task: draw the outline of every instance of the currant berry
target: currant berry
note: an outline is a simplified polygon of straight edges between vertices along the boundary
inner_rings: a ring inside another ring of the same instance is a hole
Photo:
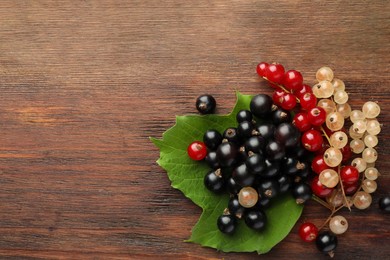
[[[364,104],[362,109],[363,113],[364,114],[366,118],[370,119],[374,119],[375,118],[379,115],[381,110],[379,105],[377,103],[370,101],[369,101]]]
[[[242,207],[247,208],[251,208],[256,205],[257,201],[258,201],[259,195],[255,189],[251,187],[243,187],[238,194],[238,197],[239,203]]]
[[[309,110],[315,107],[317,103],[317,99],[315,95],[312,93],[306,93],[300,97],[300,102],[301,108],[305,110]]]
[[[343,184],[344,191],[346,195],[351,195],[355,194],[358,189],[360,184],[359,185],[359,181],[354,182],[356,183],[348,184]]]
[[[271,116],[272,122],[276,125],[278,125],[282,123],[286,123],[291,121],[291,114],[287,111],[283,109],[279,108],[274,111],[273,111]]]
[[[282,175],[278,177],[277,180],[279,187],[278,192],[281,194],[285,193],[290,190],[292,183],[290,178],[286,175]]]
[[[390,211],[390,196],[386,196],[381,198],[380,198],[378,202],[379,206],[380,209],[385,212],[389,213]]]
[[[227,142],[220,144],[217,150],[217,156],[219,164],[224,167],[229,167],[233,165],[236,161],[236,158],[238,154],[238,149],[236,145],[230,142]]]
[[[316,173],[319,174],[323,171],[329,168],[329,167],[325,162],[323,156],[324,155],[316,155],[313,159],[311,165],[312,170]]]
[[[331,81],[333,80],[334,76],[334,74],[331,68],[324,66],[317,70],[316,74],[316,78],[319,82],[324,80]]]
[[[275,126],[273,124],[269,123],[262,123],[256,127],[256,131],[260,134],[259,135],[266,139],[268,139],[273,138],[275,129]]]
[[[283,101],[283,97],[285,94],[286,93],[282,90],[280,89],[276,89],[278,90],[275,90],[272,96],[272,99],[274,103],[275,104],[279,106],[281,106],[281,105]]]
[[[372,198],[370,194],[366,192],[362,191],[358,191],[354,196],[353,201],[353,205],[357,208],[362,210],[367,208],[371,205],[372,201]]]
[[[335,167],[339,165],[342,161],[342,154],[340,150],[333,147],[331,147],[327,149],[324,154],[324,160],[327,165],[331,167]]]
[[[287,157],[283,158],[281,166],[282,172],[284,174],[291,176],[295,175],[298,171],[299,170],[298,168],[301,164],[298,160],[298,159],[290,157]]]
[[[265,138],[262,136],[252,136],[246,140],[245,145],[244,143],[245,150],[247,153],[251,152],[255,153],[262,154],[262,150],[265,148],[266,142]]]
[[[213,96],[209,95],[200,95],[196,100],[196,107],[198,111],[202,114],[209,114],[213,113],[216,107],[216,101]]]
[[[281,64],[275,63],[277,64],[270,64],[265,70],[265,74],[267,79],[272,82],[275,83],[282,83],[282,82],[284,78],[285,71],[283,66]]]
[[[343,128],[344,124],[344,119],[343,115],[338,112],[334,112],[329,114],[328,114],[326,118],[326,126],[332,131],[337,131]]]
[[[266,166],[264,157],[262,155],[254,153],[254,154],[248,157],[245,162],[247,167],[251,172],[255,174],[259,174],[265,170]]]
[[[292,190],[292,194],[295,199],[297,204],[302,204],[311,199],[313,193],[309,185],[304,182],[300,182],[293,185]]]
[[[234,195],[238,194],[242,187],[236,183],[232,177],[231,177],[227,179],[226,185],[227,189],[229,192],[229,193]]]
[[[278,195],[279,185],[277,181],[270,179],[266,179],[268,180],[263,180],[259,183],[258,188],[259,196],[262,197],[267,197],[271,199],[276,197]]]
[[[234,233],[237,226],[237,221],[235,217],[231,215],[222,215],[218,218],[217,223],[218,229],[223,233],[228,234],[232,234]]]
[[[346,162],[350,159],[352,155],[352,151],[350,145],[346,144],[348,145],[346,145],[342,148],[340,150],[342,154],[343,160],[342,158],[342,162]]]
[[[334,88],[331,82],[330,82],[326,80],[319,82],[317,85],[313,86],[312,91],[313,89],[313,94],[318,98],[328,98],[332,96],[334,92]]]
[[[304,132],[310,129],[311,128],[311,124],[307,113],[303,112],[302,112],[295,114],[295,115],[292,123],[297,127],[300,132]]]
[[[323,142],[323,138],[320,132],[312,129],[313,130],[309,130],[303,133],[301,140],[302,144],[305,148],[306,149],[312,152],[317,151],[321,148],[324,141]]]
[[[223,139],[226,139],[228,142],[237,143],[235,144],[239,143],[240,140],[237,129],[238,128],[230,127],[226,129],[223,134]]]
[[[376,191],[377,187],[377,183],[373,180],[371,180],[365,179],[362,183],[362,187],[364,191],[368,193],[372,193]]]
[[[239,138],[244,139],[249,138],[252,134],[253,128],[252,122],[246,121],[240,122],[237,128],[237,133],[239,137]]]
[[[348,136],[343,131],[339,131],[334,133],[330,136],[330,145],[335,148],[340,149],[346,146],[348,142]]]
[[[224,183],[225,183],[220,170],[218,169],[216,170],[210,171],[210,172],[206,174],[204,180],[204,184],[208,190],[209,190],[215,193],[220,193],[224,190],[225,186]]]
[[[205,158],[206,163],[211,167],[209,168],[216,169],[220,168],[220,166],[218,160],[216,151],[209,151],[207,154],[207,156]]]
[[[347,184],[351,184],[356,183],[359,179],[359,173],[357,169],[355,167],[351,166],[346,166],[342,168],[340,172],[340,177],[343,183]]]
[[[332,188],[329,188],[322,184],[319,179],[319,176],[315,176],[312,181],[311,184],[311,189],[313,193],[314,194],[319,197],[322,198],[324,198],[331,194],[333,190]]]
[[[265,77],[266,76],[266,72],[269,65],[269,64],[265,62],[262,62],[258,64],[256,68],[257,74],[262,77]]]
[[[332,82],[332,83],[334,87],[335,91],[344,90],[345,90],[345,85],[343,81],[339,79],[335,78],[334,78]]]
[[[243,187],[250,186],[254,183],[255,178],[254,174],[252,174],[245,163],[242,163],[234,169],[232,173],[232,177],[237,184]]]
[[[222,142],[222,135],[216,130],[212,129],[206,131],[203,137],[203,141],[206,146],[211,150],[216,150],[218,147]]]
[[[268,157],[268,159],[273,160],[278,160],[282,159],[285,155],[285,147],[281,144],[275,141],[269,141],[265,148],[266,153]]]
[[[245,211],[245,208],[241,205],[237,196],[231,197],[228,203],[228,209],[230,214],[233,215],[239,219],[241,218]]]
[[[296,91],[293,92],[296,97],[300,99],[301,97],[307,93],[313,93],[312,90],[312,89],[309,85],[303,84],[303,85],[300,90]]]
[[[187,151],[188,154],[191,159],[199,161],[199,160],[203,160],[206,157],[207,153],[207,149],[206,145],[202,142],[198,141],[194,141],[188,146]]]
[[[315,126],[320,126],[325,122],[326,118],[326,112],[323,108],[319,107],[314,107],[308,111],[308,118],[310,123]]]
[[[316,245],[318,250],[324,253],[329,253],[333,252],[336,248],[338,243],[338,240],[336,236],[331,233],[327,231],[325,231],[323,232],[318,234],[317,238],[316,239]]]
[[[248,227],[255,230],[259,231],[263,230],[266,226],[267,220],[266,214],[260,209],[252,209],[245,213],[245,222]]]
[[[297,103],[296,98],[294,95],[290,93],[287,93],[283,96],[283,100],[280,105],[281,105],[282,108],[286,110],[291,110],[295,107]]]
[[[297,91],[300,90],[303,84],[303,78],[302,74],[298,71],[294,70],[290,70],[286,72],[284,76],[283,83],[286,88]]]
[[[306,223],[301,224],[299,228],[299,235],[302,240],[306,242],[310,242],[314,241],[317,237],[318,233],[318,229],[314,224],[309,222],[304,222]]]
[[[280,162],[278,161],[272,161],[268,159],[265,160],[266,168],[260,175],[265,178],[273,178],[279,175],[280,173]]]
[[[337,172],[335,170],[331,169],[326,169],[320,173],[319,178],[319,179],[321,183],[322,184],[328,188],[334,188],[339,182],[339,176]]]
[[[272,108],[273,104],[272,99],[270,96],[263,94],[259,94],[255,96],[254,96],[251,101],[250,104],[250,110],[252,113],[254,115],[258,117],[263,117],[269,114],[272,110]]]
[[[274,134],[275,140],[279,143],[287,147],[292,147],[296,146],[299,141],[299,133],[298,129],[294,127],[291,123],[282,123],[275,129]]]
[[[236,118],[237,122],[240,123],[245,121],[252,122],[253,117],[251,112],[248,110],[241,110],[237,113]]]
[[[318,101],[317,106],[323,108],[325,110],[326,114],[328,114],[336,111],[336,105],[332,100],[328,99],[322,99]]]

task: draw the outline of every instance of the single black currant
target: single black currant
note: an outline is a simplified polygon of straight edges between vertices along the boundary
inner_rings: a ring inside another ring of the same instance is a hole
[[[266,179],[268,180],[263,180],[258,184],[257,189],[258,187],[258,192],[260,197],[264,196],[271,199],[276,197],[278,194],[279,189],[279,185],[277,181],[270,179]]]
[[[299,170],[298,167],[299,163],[298,159],[290,157],[284,157],[281,164],[281,170],[283,174],[291,175],[295,175],[298,171]]]
[[[233,234],[237,226],[237,221],[235,217],[231,215],[222,215],[218,217],[217,224],[218,228],[222,233],[229,234]]]
[[[287,111],[283,109],[279,108],[272,112],[272,113],[271,117],[274,124],[278,125],[282,123],[292,122],[291,121],[291,114]]]
[[[299,183],[295,183],[292,188],[292,194],[298,204],[300,204],[304,203],[310,199],[311,199],[312,195],[312,191],[310,185],[304,182],[297,182]]]
[[[336,236],[330,232],[329,231],[325,231],[320,233],[319,233],[316,239],[316,245],[319,251],[323,252],[324,253],[329,253],[333,252],[336,248],[338,244],[338,240]]]
[[[279,187],[278,191],[279,191],[280,194],[287,193],[285,192],[289,191],[292,185],[292,182],[290,178],[286,175],[282,175],[278,177],[277,180]]]
[[[261,136],[253,136],[249,138],[248,138],[245,143],[245,148],[246,152],[248,152],[250,151],[254,153],[262,153],[264,148],[265,148],[266,142],[265,138]]]
[[[230,214],[235,216],[240,219],[244,213],[245,209],[241,204],[240,204],[237,196],[233,196],[235,197],[230,198],[228,205],[228,209]]]
[[[285,146],[275,141],[269,141],[265,148],[265,150],[269,160],[278,160],[282,159],[285,155]]]
[[[263,210],[259,209],[252,209],[248,211],[244,214],[244,216],[245,222],[248,227],[252,229],[260,231],[264,229],[266,227],[267,219],[266,215]]]
[[[379,206],[380,209],[385,212],[389,213],[390,211],[390,196],[386,196],[381,198],[380,198],[378,202]]]
[[[225,186],[225,182],[221,172],[221,170],[217,169],[218,170],[213,170],[207,173],[204,178],[204,184],[207,189],[215,193],[220,193],[223,191],[224,191]]]
[[[260,174],[266,167],[265,160],[263,156],[264,155],[254,153],[248,157],[245,162],[248,168],[252,173],[256,174]]]
[[[250,110],[252,113],[254,115],[258,117],[264,117],[268,115],[272,110],[273,102],[271,97],[267,95],[263,94],[259,94],[255,96],[254,96],[251,101],[250,104]]]
[[[236,145],[230,142],[223,142],[217,149],[217,156],[219,164],[223,167],[229,167],[233,165],[236,161],[236,158],[238,154],[238,149]]]
[[[216,101],[213,96],[209,95],[205,94],[207,95],[202,95],[197,98],[196,101],[196,107],[198,111],[202,114],[210,114],[214,112],[216,107]]]
[[[269,123],[262,123],[256,127],[256,130],[259,134],[260,135],[266,139],[268,139],[273,138],[275,129],[275,126],[273,124]]]
[[[266,159],[265,161],[266,169],[261,173],[261,177],[268,178],[273,178],[279,175],[280,173],[280,162],[278,161],[273,161]]]
[[[247,110],[241,110],[237,113],[236,118],[237,122],[240,123],[246,121],[252,122],[253,117],[251,112]]]
[[[264,209],[268,208],[271,204],[271,199],[265,196],[260,196],[262,197],[259,197],[257,204],[260,208]]]
[[[238,124],[237,130],[238,136],[242,139],[244,139],[249,138],[252,134],[253,129],[253,125],[252,122],[248,121],[244,121]]]
[[[234,169],[232,173],[232,177],[237,184],[243,187],[250,186],[254,183],[255,177],[255,175],[251,173],[245,163],[244,163],[242,164],[241,164]]]
[[[203,137],[203,141],[209,150],[216,150],[218,147],[222,142],[222,136],[217,130],[211,129],[206,131]]]
[[[239,136],[237,130],[237,128],[231,127],[225,130],[223,134],[223,139],[226,139],[228,142],[239,143]]]
[[[298,167],[299,170],[298,171],[296,174],[296,176],[301,178],[302,179],[306,179],[310,176],[312,172],[308,162],[300,162],[297,167]]]
[[[231,176],[229,179],[228,177],[226,184],[227,190],[228,190],[230,194],[238,194],[242,187],[238,184],[235,181]]]
[[[206,156],[205,159],[206,163],[213,169],[221,168],[220,167],[218,160],[216,151],[209,151]]]
[[[299,143],[300,139],[300,137],[299,130],[294,126],[290,123],[282,123],[275,129],[274,136],[276,141],[280,143],[285,145],[287,147],[294,147]]]

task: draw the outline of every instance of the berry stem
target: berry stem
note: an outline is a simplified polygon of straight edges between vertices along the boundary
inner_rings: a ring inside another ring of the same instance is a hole
[[[333,208],[327,203],[315,195],[313,195],[312,199],[318,203],[332,211],[333,211],[334,208]]]
[[[341,189],[344,201],[345,201],[345,204],[348,208],[350,212],[351,210],[351,208],[345,194],[344,186],[341,180],[340,172],[341,168],[341,164],[340,166],[339,164],[337,172],[338,176],[339,176]]]
[[[323,134],[327,140],[330,145],[330,139],[323,127],[321,125],[321,130]]]
[[[329,216],[323,224],[323,225],[319,227],[319,230],[323,229],[331,219],[336,212],[337,212],[345,206],[343,205],[339,206],[338,208],[334,208],[334,206],[331,213]]]

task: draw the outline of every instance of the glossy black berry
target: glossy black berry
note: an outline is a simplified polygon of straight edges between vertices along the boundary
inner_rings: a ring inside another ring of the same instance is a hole
[[[298,159],[290,157],[285,157],[282,161],[281,167],[283,175],[284,174],[291,175],[295,175],[298,171],[299,170],[298,167],[300,164],[300,163],[298,160]]]
[[[265,160],[263,156],[264,155],[254,153],[246,159],[246,162],[245,162],[248,168],[252,173],[256,174],[260,174],[266,167]]]
[[[271,161],[267,159],[265,160],[266,168],[261,174],[262,177],[267,178],[273,178],[279,175],[280,173],[280,162],[278,161]]]
[[[209,150],[216,150],[218,147],[222,142],[222,136],[217,130],[211,129],[206,131],[203,137],[203,141]]]
[[[238,199],[236,195],[235,197],[230,198],[228,205],[229,213],[232,215],[236,216],[237,218],[241,218],[245,211],[245,208],[240,204]]]
[[[273,124],[269,123],[265,123],[258,125],[256,128],[256,130],[259,134],[260,135],[266,139],[270,139],[273,138],[275,129],[275,126]]]
[[[216,107],[216,101],[213,96],[209,95],[200,95],[196,100],[196,107],[198,111],[202,114],[210,114],[214,112]]]
[[[263,196],[261,197],[259,197],[259,199],[257,203],[257,204],[260,208],[264,209],[268,208],[271,204],[271,199],[267,197]]]
[[[333,251],[336,249],[338,242],[338,240],[336,236],[328,231],[324,231],[324,232],[319,233],[316,239],[316,245],[319,251],[323,252],[324,253],[328,253]]]
[[[296,174],[296,176],[301,178],[302,179],[306,179],[310,176],[312,172],[308,162],[300,162],[298,165],[299,170],[298,171]]]
[[[218,228],[222,233],[229,234],[233,234],[235,230],[237,225],[237,221],[235,217],[231,215],[222,215],[218,218],[217,223]]]
[[[273,103],[272,98],[269,96],[264,94],[260,94],[253,97],[250,103],[250,110],[252,113],[254,115],[258,117],[264,117],[269,115],[272,109]]]
[[[379,208],[385,212],[389,213],[390,211],[390,196],[386,196],[381,198],[380,197],[378,204],[379,204]]]
[[[299,130],[294,126],[290,123],[282,123],[275,129],[274,136],[276,141],[286,146],[287,147],[293,147],[297,145],[300,139],[300,137]]]
[[[237,130],[237,128],[231,127],[225,130],[223,134],[223,139],[226,139],[228,142],[239,143],[239,136]]]
[[[229,167],[233,165],[236,161],[236,158],[238,154],[238,147],[234,144],[230,142],[227,142],[220,144],[217,150],[217,156],[219,164],[223,167]]]
[[[283,109],[279,108],[272,112],[271,117],[273,123],[278,125],[282,123],[292,122],[291,121],[291,114],[287,111]]]
[[[278,177],[277,180],[279,187],[279,193],[281,194],[285,193],[290,190],[291,186],[292,186],[292,182],[290,178],[286,175],[282,175]]]
[[[237,122],[240,123],[246,121],[247,121],[251,122],[253,118],[252,113],[250,111],[246,110],[241,110],[237,113],[236,118]]]
[[[209,151],[205,158],[206,163],[211,167],[209,168],[215,169],[220,168],[220,166],[218,160],[216,151]]]
[[[265,148],[266,142],[265,138],[261,136],[253,136],[249,138],[248,138],[245,143],[244,145],[245,147],[245,151],[248,152],[258,153],[262,153],[264,148]]]
[[[254,209],[247,211],[245,214],[245,222],[248,227],[252,229],[260,231],[264,229],[266,227],[267,219],[267,218],[264,212],[260,209]]]
[[[238,194],[242,187],[238,184],[235,181],[231,176],[230,178],[228,178],[226,183],[227,189],[228,190],[230,194]]]
[[[277,181],[270,179],[266,180],[264,180],[259,183],[258,188],[258,192],[260,197],[264,197],[263,196],[271,199],[276,197],[278,195],[279,189],[279,185]]]
[[[292,188],[292,194],[298,204],[301,204],[309,200],[312,196],[312,192],[311,188],[307,183],[303,182],[299,182],[295,184],[294,184]]]
[[[224,191],[225,186],[224,184],[225,182],[220,170],[213,170],[206,174],[204,178],[204,184],[207,189],[215,193],[220,193],[223,191]]]
[[[239,124],[237,128],[237,133],[241,139],[245,139],[250,137],[252,135],[253,127],[252,122],[248,121],[244,121],[240,123]]]
[[[281,160],[285,155],[285,147],[281,144],[275,141],[270,141],[266,146],[265,150],[269,160]]]
[[[232,173],[232,177],[237,184],[243,187],[250,186],[254,183],[255,178],[254,174],[252,174],[248,168],[245,163],[243,163],[235,168]]]

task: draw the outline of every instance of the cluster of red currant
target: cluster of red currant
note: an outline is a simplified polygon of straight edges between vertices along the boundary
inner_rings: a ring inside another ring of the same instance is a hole
[[[331,214],[322,226],[318,228],[312,223],[308,222],[301,224],[299,231],[301,237],[305,242],[315,241],[319,250],[332,256],[334,250],[337,246],[337,235],[344,233],[348,228],[348,221],[342,216],[334,214],[344,207],[366,209],[373,202],[370,194],[376,191],[379,173],[375,165],[378,155],[375,147],[378,143],[377,135],[381,132],[381,126],[376,118],[380,113],[380,106],[375,102],[369,101],[364,104],[361,110],[352,110],[351,106],[347,103],[349,98],[343,81],[334,77],[333,71],[328,67],[322,67],[317,71],[316,76],[318,83],[311,87],[303,83],[303,78],[300,72],[293,70],[286,71],[281,64],[268,64],[263,62],[257,65],[257,74],[268,81],[271,87],[275,88],[273,96],[274,102],[287,110],[296,112],[292,123],[302,132],[301,142],[306,149],[317,154],[312,161],[313,177],[310,184],[313,194],[313,199],[331,210]],[[386,211],[390,210],[384,201],[389,200],[387,197],[380,200],[380,207]],[[330,231],[318,232],[328,225]]]

